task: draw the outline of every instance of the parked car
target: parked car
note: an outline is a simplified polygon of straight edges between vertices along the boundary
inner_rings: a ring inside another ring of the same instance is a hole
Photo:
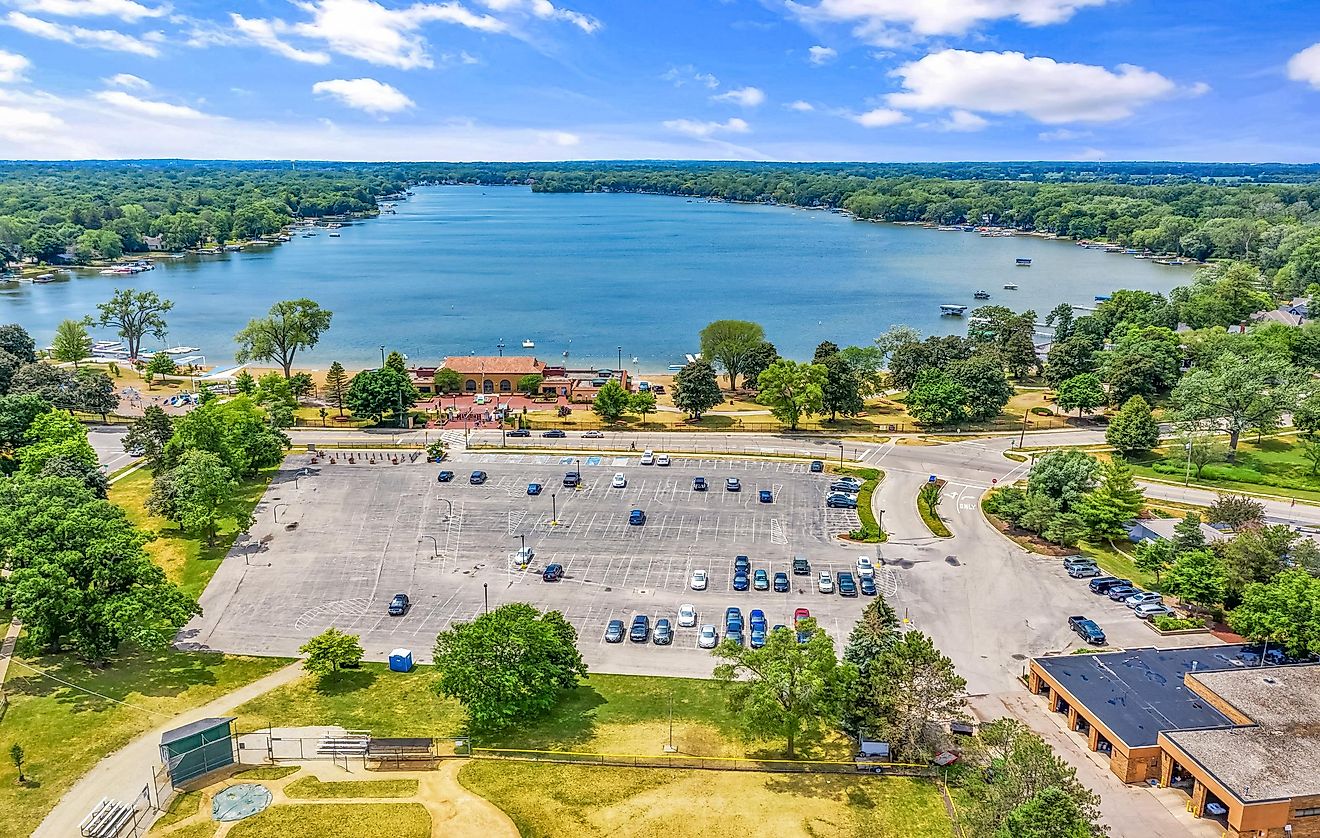
[[[858,577],[870,577],[874,575],[874,565],[871,559],[866,556],[859,556],[856,562]]]
[[[862,576],[859,580],[859,585],[861,593],[866,596],[875,596],[877,593],[877,588],[873,577],[867,576]]]
[[[410,608],[410,600],[407,594],[403,593],[397,593],[391,600],[387,608],[387,613],[391,616],[403,616]]]
[[[738,571],[733,574],[732,587],[734,591],[748,591],[750,584],[750,579],[749,574],[743,571]]]
[[[750,631],[750,646],[754,649],[764,647],[767,633],[765,628],[752,627]]]
[[[756,591],[764,591],[769,590],[770,584],[768,574],[766,570],[757,568],[753,575],[753,586]]]
[[[454,472],[450,470],[441,470],[437,476],[437,481],[443,483],[452,481],[454,477]]]
[[[734,477],[730,477],[725,479],[725,489],[729,492],[740,492],[741,488],[740,478]]]
[[[800,607],[794,610],[794,625],[796,626],[806,619],[810,619],[811,615],[809,609],[804,607]]]
[[[582,438],[600,439],[604,437],[603,432],[596,430],[593,430],[582,433]]]
[[[639,643],[644,643],[649,639],[651,630],[649,618],[645,615],[635,615],[632,622],[629,632],[629,638],[632,642]]]
[[[1096,565],[1079,564],[1068,567],[1067,571],[1069,576],[1073,578],[1078,578],[1099,577],[1101,572]]]
[[[767,504],[773,503],[773,491],[764,489],[758,491],[758,498],[760,503]]]
[[[470,476],[470,485],[479,485],[484,484],[487,480],[487,474],[483,471],[473,471]]]
[[[575,471],[570,471],[565,474],[562,483],[564,487],[571,488],[577,488],[581,483],[581,477],[579,473]]]
[[[545,431],[540,435],[544,438],[566,438],[566,433],[562,430],[555,429]]]
[[[1063,564],[1066,569],[1076,566],[1096,566],[1096,561],[1090,557],[1080,556],[1070,556],[1063,559]]]
[[[657,455],[655,464],[660,467],[667,467],[672,463],[668,454],[661,454]]]
[[[792,566],[792,571],[794,575],[810,575],[811,570],[809,562],[805,557],[798,556],[793,559]]]
[[[809,642],[813,632],[803,628],[799,628],[795,630],[796,640],[799,645],[803,645]]]
[[[546,566],[542,574],[543,581],[548,582],[560,581],[564,576],[564,569],[562,565],[558,563],[553,563]]]
[[[813,460],[810,464],[809,471],[812,473],[819,473],[823,472],[824,465],[822,461],[818,460]]]
[[[856,597],[858,593],[857,587],[853,575],[849,572],[839,572],[837,575],[837,582],[840,595],[846,597]]]
[[[790,583],[788,574],[784,572],[776,572],[773,577],[772,586],[773,592],[784,593],[789,592],[790,588]]]
[[[655,645],[671,645],[673,638],[673,632],[671,626],[670,620],[666,618],[662,618],[656,621],[654,630],[653,641]]]
[[[693,491],[707,491],[709,487],[705,477],[698,476],[693,478]]]
[[[863,486],[865,481],[859,478],[851,476],[842,476],[834,479],[833,484],[850,487],[849,490],[855,493]]]
[[[1143,591],[1125,598],[1123,601],[1126,606],[1134,609],[1142,605],[1162,603],[1162,597],[1159,593]]]
[[[1140,593],[1140,589],[1130,585],[1111,586],[1105,593],[1111,601],[1120,602],[1124,601],[1128,597]]]
[[[835,586],[832,575],[826,571],[822,571],[819,575],[817,584],[819,593],[830,594],[834,593]]]
[[[726,639],[741,647],[746,645],[742,628],[740,627],[737,629],[726,632]]]
[[[535,557],[535,552],[533,547],[523,547],[518,550],[510,554],[510,561],[513,565],[525,568],[530,565]]]
[[[714,625],[710,624],[704,624],[699,631],[697,646],[702,649],[713,649],[718,643],[718,634]]]
[[[1152,619],[1158,616],[1174,616],[1176,611],[1161,602],[1155,602],[1135,606],[1134,612],[1140,619]]]
[[[741,571],[745,573],[750,573],[750,562],[748,556],[744,555],[735,556],[733,568],[735,572]]]
[[[694,605],[690,604],[683,604],[679,606],[678,615],[678,625],[681,627],[695,627],[697,620],[697,612]]]
[[[649,450],[643,451],[640,461],[640,465],[653,465],[655,460],[654,453]]]
[[[699,591],[706,590],[708,586],[708,575],[706,570],[702,569],[697,569],[693,571],[690,582],[691,589]]]
[[[646,514],[644,510],[638,509],[634,509],[630,511],[628,521],[629,525],[638,526],[644,525],[646,521]]]
[[[750,627],[754,628],[758,626],[765,628],[768,623],[764,611],[760,609],[752,609],[749,613],[748,622]]]
[[[858,504],[856,496],[837,493],[833,493],[826,496],[825,502],[827,507],[832,508],[841,508],[856,509]]]
[[[532,432],[528,429],[517,428],[507,431],[507,437],[530,437]]]
[[[625,628],[622,620],[617,619],[613,619],[608,622],[604,637],[605,642],[610,643],[618,643],[622,642],[625,636]]]
[[[627,484],[627,480],[625,474],[621,472],[614,474],[611,484],[612,488],[626,488]]]
[[[1092,593],[1103,594],[1113,587],[1123,585],[1130,586],[1132,580],[1120,579],[1110,576],[1105,576],[1092,579],[1088,586]]]
[[[1092,645],[1103,645],[1106,641],[1104,633],[1094,621],[1080,615],[1068,617],[1068,623],[1074,632],[1086,642]]]
[[[725,621],[726,631],[731,631],[735,629],[741,630],[743,623],[743,616],[739,607],[728,607],[726,609],[724,623]]]
[[[527,494],[530,496],[535,496],[540,494],[542,490],[542,484],[533,482],[528,484],[527,489]]]

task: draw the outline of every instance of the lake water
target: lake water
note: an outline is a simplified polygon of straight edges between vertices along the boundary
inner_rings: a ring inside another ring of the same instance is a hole
[[[805,360],[825,338],[842,345],[865,343],[894,324],[909,324],[927,334],[965,331],[965,319],[939,316],[941,303],[979,305],[972,292],[985,288],[995,303],[1045,314],[1060,301],[1091,306],[1094,296],[1122,288],[1164,291],[1190,280],[1189,270],[1032,237],[988,238],[966,233],[854,221],[841,214],[646,195],[536,194],[522,187],[422,187],[393,214],[343,227],[339,238],[300,238],[281,246],[219,256],[166,260],[155,270],[132,276],[102,276],[94,272],[47,284],[0,284],[0,323],[19,321],[47,346],[60,319],[88,315],[118,287],[148,288],[174,301],[166,343],[199,347],[211,364],[228,364],[234,351],[232,334],[277,300],[307,296],[335,312],[332,327],[299,361],[320,368],[337,359],[350,368],[379,364],[381,343],[423,364],[454,354],[497,354],[501,340],[506,354],[536,354],[539,358],[613,367],[621,345],[626,363],[646,371],[662,370],[698,349],[698,330],[712,319],[734,318],[758,321],[784,356]],[[1015,267],[1017,257],[1032,258],[1031,268]],[[1006,281],[1020,284],[1017,292],[1002,289]],[[520,347],[525,338],[536,342],[534,351]]]

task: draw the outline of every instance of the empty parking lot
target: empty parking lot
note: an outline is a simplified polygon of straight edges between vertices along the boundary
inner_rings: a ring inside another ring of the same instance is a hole
[[[790,624],[794,608],[807,607],[838,642],[845,637],[867,599],[818,594],[815,574],[851,568],[860,554],[875,556],[875,548],[841,544],[835,536],[858,526],[855,511],[826,509],[822,503],[829,475],[810,474],[805,462],[675,458],[670,466],[641,466],[638,457],[466,453],[443,465],[456,473],[453,482],[438,483],[439,466],[418,461],[393,464],[391,455],[355,455],[352,465],[342,451],[313,465],[306,454],[291,457],[257,509],[258,523],[225,561],[203,597],[204,614],[185,630],[185,643],[238,653],[291,654],[309,637],[332,625],[357,634],[373,658],[402,645],[428,660],[435,635],[455,621],[469,620],[489,607],[516,600],[562,611],[576,626],[588,665],[609,671],[709,675],[710,653],[695,648],[696,629],[678,629],[673,647],[603,644],[605,623],[639,614],[674,619],[680,603],[694,603],[701,623],[720,624],[726,606],[764,610],[770,623]],[[794,555],[806,556],[813,566],[811,576],[792,576],[790,592],[732,591],[732,561],[739,554],[748,555],[753,569],[788,572]],[[415,604],[405,617],[387,617],[385,604],[397,592],[407,592]],[[543,583],[539,571],[551,562],[563,565],[566,577],[559,583]],[[536,554],[529,568],[519,569],[511,558],[524,544]],[[697,592],[688,587],[695,569],[709,571],[709,589]],[[575,490],[562,485],[566,471],[581,470],[584,484]],[[635,508],[647,512],[644,526],[630,526],[627,514]],[[695,476],[707,477],[709,492],[693,491]],[[741,492],[725,491],[726,477],[740,478]],[[484,485],[469,484],[472,470],[487,472]],[[627,478],[624,489],[610,486],[616,472]],[[882,567],[878,580],[882,594],[891,581]],[[774,494],[771,504],[758,500],[763,488]],[[531,482],[545,486],[539,495],[527,494]]]

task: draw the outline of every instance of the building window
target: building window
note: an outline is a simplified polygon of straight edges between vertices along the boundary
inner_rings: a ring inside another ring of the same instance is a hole
[[[464,388],[465,392],[474,393],[476,390],[476,384],[475,380],[469,379],[465,381]]]
[[[1294,815],[1296,817],[1308,817],[1320,815],[1320,807],[1310,807],[1306,808],[1302,808],[1295,810]]]
[[[510,380],[505,379],[500,380],[499,388],[501,393],[510,393],[512,388]]]
[[[482,380],[482,392],[486,394],[492,394],[494,391],[494,382],[491,380]]]

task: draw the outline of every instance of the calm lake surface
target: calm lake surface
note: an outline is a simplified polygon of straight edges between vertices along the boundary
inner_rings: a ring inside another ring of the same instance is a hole
[[[232,360],[234,332],[277,300],[305,296],[334,311],[333,326],[301,361],[320,368],[337,359],[350,368],[379,364],[381,343],[423,364],[454,354],[496,354],[501,340],[506,354],[534,354],[541,358],[614,367],[620,345],[628,365],[660,371],[698,349],[697,331],[712,319],[734,318],[758,321],[784,356],[806,360],[825,338],[842,345],[865,343],[894,324],[910,324],[926,334],[964,332],[966,320],[939,316],[940,304],[1001,304],[1044,314],[1060,301],[1092,306],[1094,296],[1122,288],[1164,291],[1190,280],[1189,270],[1031,237],[983,238],[979,235],[854,221],[840,214],[645,195],[535,194],[522,187],[422,187],[393,214],[343,227],[341,237],[294,238],[289,244],[227,255],[162,261],[156,270],[130,276],[102,276],[92,271],[45,285],[0,283],[0,322],[20,322],[47,346],[60,319],[89,315],[118,287],[148,288],[174,301],[166,344],[197,346],[212,365]],[[989,303],[972,299],[978,288],[993,294]],[[1017,257],[1032,258],[1031,268],[1015,267]],[[1002,289],[1006,281],[1020,284],[1017,292]],[[525,338],[536,342],[534,351],[520,347]],[[107,330],[93,329],[95,337],[113,337]]]

